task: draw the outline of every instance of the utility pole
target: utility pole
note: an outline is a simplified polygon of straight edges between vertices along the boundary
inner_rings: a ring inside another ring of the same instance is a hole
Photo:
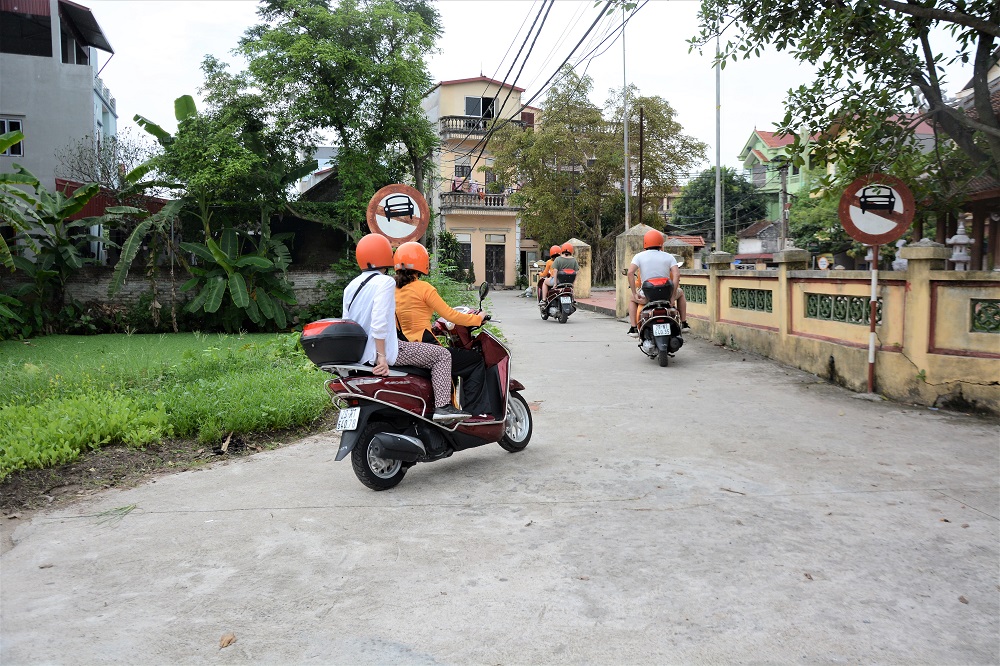
[[[720,36],[717,34],[716,65],[716,160],[715,205],[715,218],[716,252],[723,252],[722,203],[721,160],[721,66],[719,61],[720,49]]]
[[[644,132],[644,109],[640,107],[639,149],[639,171],[638,194],[638,223],[643,225],[643,213],[644,207],[643,188],[644,140],[643,142]]]
[[[783,251],[786,245],[787,227],[786,205],[787,201],[787,177],[788,163],[787,159],[782,159],[780,167],[780,173],[781,189],[780,193],[779,228],[780,239],[779,242],[779,251]]]
[[[627,93],[627,78],[625,64],[625,8],[623,3],[622,9],[623,17],[622,33],[623,53],[623,108],[624,130],[624,178],[625,216],[624,227],[627,232],[630,227],[630,185],[629,144],[628,123],[629,115]]]

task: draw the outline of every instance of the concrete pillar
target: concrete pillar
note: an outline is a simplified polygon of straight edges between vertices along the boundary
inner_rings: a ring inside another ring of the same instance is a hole
[[[592,251],[590,246],[581,240],[576,238],[571,238],[568,242],[574,246],[574,256],[580,265],[580,271],[574,284],[574,293],[577,298],[588,298],[591,296],[592,280]]]
[[[777,318],[780,338],[783,343],[791,328],[791,293],[788,272],[794,270],[805,270],[809,268],[810,255],[809,251],[798,249],[791,249],[775,253],[772,260],[778,264],[778,286],[777,291],[773,296],[772,304]]]
[[[694,265],[694,247],[686,242],[675,239],[667,239],[664,243],[663,250],[673,255],[678,262],[682,263],[682,268],[701,268]]]
[[[643,250],[643,235],[653,228],[639,223],[616,237],[615,285],[616,289],[616,316],[620,318],[626,316],[628,312],[628,300],[630,292],[625,275],[633,257]]]
[[[931,298],[930,271],[946,269],[946,261],[951,255],[950,248],[937,243],[924,239],[915,244],[906,246],[900,249],[900,256],[907,260],[907,282],[905,291],[903,337],[903,346],[911,362],[918,368],[924,368],[929,347],[931,328],[933,322],[930,315]]]
[[[709,284],[707,290],[707,303],[709,311],[709,337],[715,340],[715,327],[718,321],[721,308],[721,301],[719,271],[730,270],[734,255],[726,252],[711,252],[707,259],[709,274]]]

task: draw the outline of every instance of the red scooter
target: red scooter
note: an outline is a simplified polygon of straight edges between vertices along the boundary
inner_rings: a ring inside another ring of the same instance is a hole
[[[667,367],[669,360],[683,344],[682,332],[679,313],[670,303],[670,297],[673,287],[672,283],[667,277],[650,279],[642,283],[642,291],[648,301],[642,308],[637,319],[640,350],[651,358],[656,358],[660,367]]]
[[[511,359],[509,350],[485,328],[466,327],[438,321],[433,326],[434,334],[447,337],[449,344],[481,353],[486,367],[486,391],[490,406],[489,413],[453,422],[435,422],[432,386],[429,369],[393,365],[388,376],[374,375],[372,366],[357,363],[367,340],[364,330],[352,320],[326,319],[306,325],[301,338],[302,345],[311,361],[335,377],[326,381],[326,388],[340,411],[335,429],[341,432],[341,444],[336,456],[337,462],[351,454],[353,468],[359,481],[373,490],[386,490],[400,483],[408,469],[417,463],[441,460],[459,451],[495,442],[509,452],[519,452],[528,445],[532,432],[532,415],[527,403],[519,393],[525,387],[510,376]],[[479,313],[489,288],[485,282],[480,289]]]
[[[544,305],[541,300],[541,291],[539,291],[539,305],[542,319],[547,320],[550,316],[557,317],[560,323],[565,323],[570,315],[577,310],[576,305],[573,286],[576,278],[576,271],[572,269],[560,269],[556,275],[555,285],[549,289]]]

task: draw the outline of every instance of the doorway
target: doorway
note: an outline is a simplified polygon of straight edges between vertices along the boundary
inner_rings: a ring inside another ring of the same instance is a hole
[[[505,285],[505,245],[486,245],[486,281],[493,285]]]

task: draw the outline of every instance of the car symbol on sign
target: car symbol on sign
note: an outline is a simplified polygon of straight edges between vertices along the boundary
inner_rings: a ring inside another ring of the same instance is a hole
[[[384,207],[384,213],[386,218],[391,219],[394,217],[413,216],[415,211],[413,202],[406,194],[396,194],[390,196],[385,200]]]
[[[862,214],[869,210],[885,210],[892,211],[895,206],[895,195],[892,189],[886,186],[876,185],[864,187],[861,191],[859,199]]]

